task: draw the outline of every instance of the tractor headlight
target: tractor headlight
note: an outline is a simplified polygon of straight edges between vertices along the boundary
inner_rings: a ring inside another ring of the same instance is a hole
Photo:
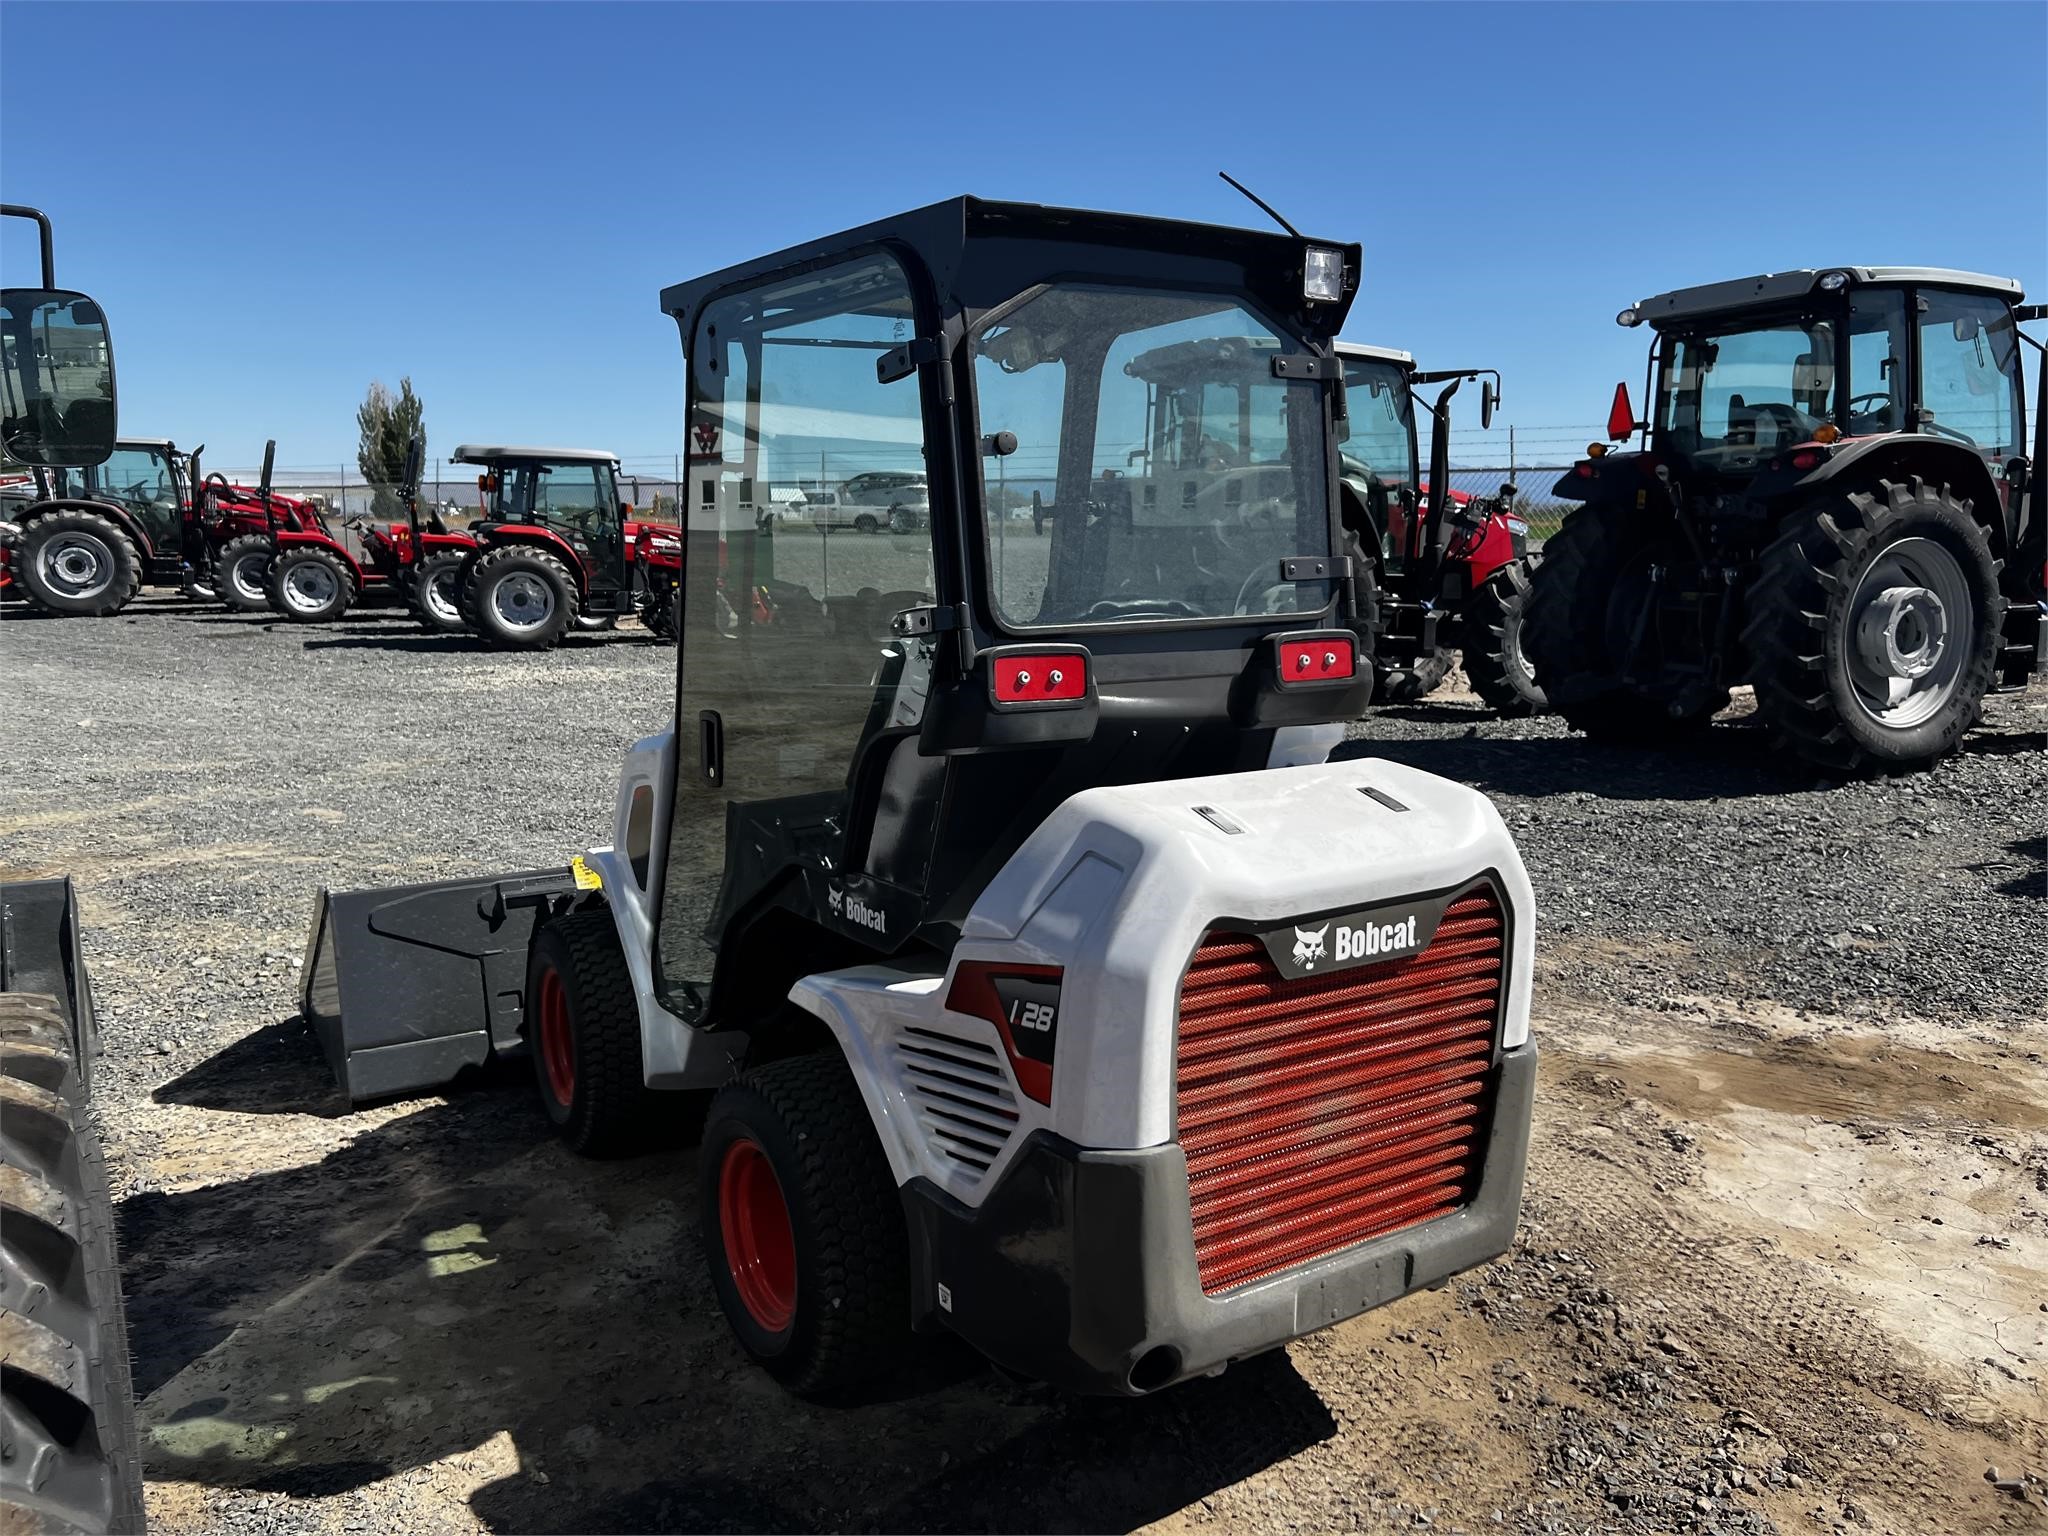
[[[1639,307],[1632,305],[1620,311],[1616,316],[1616,323],[1620,326],[1627,328],[1634,328],[1643,323],[1643,316]]]
[[[1830,293],[1838,292],[1848,286],[1851,276],[1847,271],[1833,270],[1825,273],[1819,278],[1818,285],[1821,290]]]
[[[1341,299],[1343,291],[1343,252],[1336,249],[1310,246],[1305,249],[1303,285],[1304,299],[1317,302],[1335,302]]]

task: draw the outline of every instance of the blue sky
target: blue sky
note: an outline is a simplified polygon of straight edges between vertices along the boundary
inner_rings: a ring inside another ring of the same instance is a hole
[[[656,298],[663,283],[957,192],[1239,223],[1263,222],[1215,173],[1228,168],[1309,233],[1363,242],[1365,283],[1346,334],[1415,351],[1427,366],[1498,365],[1524,448],[1603,418],[1617,377],[1641,388],[1643,338],[1611,323],[1624,303],[1666,287],[1774,268],[1859,261],[1946,264],[2012,275],[2048,294],[2048,102],[2040,69],[2005,65],[2048,56],[2048,7],[2025,5],[906,6],[54,6],[0,5],[11,109],[0,145],[0,191],[56,217],[60,279],[102,299],[114,323],[125,430],[208,442],[215,464],[253,464],[271,435],[286,467],[353,464],[355,407],[372,378],[414,377],[436,455],[465,439],[568,441],[608,447],[647,468],[681,442],[681,347]],[[27,60],[61,60],[62,109],[22,111]],[[33,281],[26,227],[0,248],[8,281]]]

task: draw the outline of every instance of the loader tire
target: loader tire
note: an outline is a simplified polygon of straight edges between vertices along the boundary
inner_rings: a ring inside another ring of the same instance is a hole
[[[144,1528],[143,1487],[126,1319],[121,1294],[112,1205],[104,1160],[64,1021],[52,998],[0,993],[0,1531],[140,1533]]]
[[[530,546],[508,544],[476,556],[458,599],[466,626],[493,645],[504,649],[541,650],[553,648],[576,623],[581,608],[576,580],[565,566],[551,554]]]
[[[221,547],[214,562],[213,583],[218,598],[229,610],[240,612],[266,612],[270,606],[264,579],[276,550],[268,534],[246,534],[230,540]]]
[[[1549,702],[1570,727],[1600,741],[1618,745],[1658,745],[1691,739],[1702,733],[1729,698],[1722,690],[1673,708],[1673,701],[1621,685],[1615,678],[1642,602],[1644,572],[1664,551],[1657,529],[1615,503],[1589,501],[1567,515],[1560,531],[1545,543],[1542,561],[1533,572],[1524,614],[1523,644],[1535,677],[1539,677]]]
[[[408,607],[423,628],[432,633],[463,633],[466,629],[459,601],[466,555],[458,551],[433,555],[420,562],[407,589]]]
[[[330,550],[315,546],[288,548],[271,561],[265,575],[266,598],[271,609],[292,623],[324,623],[340,619],[358,595],[354,575],[346,564]]]
[[[806,1397],[843,1397],[884,1379],[912,1343],[908,1238],[898,1189],[862,1095],[845,1061],[833,1051],[773,1061],[749,1070],[720,1089],[711,1103],[700,1153],[700,1232],[712,1283],[733,1332],[751,1357],[789,1390]]]
[[[658,1146],[685,1125],[687,1107],[680,1094],[645,1087],[636,995],[610,910],[599,907],[565,914],[546,923],[536,933],[529,948],[526,1002],[530,1048],[543,1107],[565,1143],[580,1155],[599,1158],[629,1155]]]
[[[13,568],[24,592],[33,606],[53,614],[72,616],[105,616],[118,612],[134,597],[141,584],[141,559],[133,543],[119,525],[105,515],[81,509],[66,509],[35,518],[23,529]]]
[[[1374,702],[1382,704],[1406,704],[1418,702],[1436,690],[1447,677],[1450,667],[1450,657],[1446,651],[1440,649],[1430,655],[1418,658],[1411,663],[1384,663],[1375,666]]]
[[[1953,751],[1976,720],[1998,666],[2006,607],[1986,530],[1973,517],[1970,503],[1914,477],[1904,483],[1880,480],[1871,491],[1849,493],[1797,512],[1763,555],[1749,597],[1745,637],[1759,714],[1777,739],[1798,755],[1830,772],[1923,770]]]
[[[1544,711],[1549,704],[1526,651],[1524,629],[1532,571],[1528,559],[1517,559],[1497,568],[1466,601],[1460,616],[1463,666],[1472,690],[1502,718],[1522,718]]]

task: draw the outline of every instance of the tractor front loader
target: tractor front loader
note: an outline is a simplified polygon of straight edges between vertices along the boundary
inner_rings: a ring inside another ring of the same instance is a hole
[[[111,1191],[88,1101],[98,1038],[74,892],[67,878],[0,883],[0,1361],[0,1531],[143,1531],[143,1480]],[[50,221],[36,209],[0,204],[0,215],[33,219],[41,232],[41,287],[0,291],[4,360],[0,362],[0,446],[12,460],[45,472],[104,464],[115,449],[117,426],[111,350],[103,313],[86,295],[56,288]]]
[[[1596,442],[1556,489],[1580,503],[1548,545],[1531,594],[1527,643],[1545,687],[1572,727],[1629,742],[1683,737],[1702,729],[1740,683],[1754,688],[1759,718],[1781,745],[1828,772],[1920,770],[1955,750],[1991,691],[2018,689],[2040,668],[2047,532],[2041,489],[2048,382],[2037,369],[2032,456],[2027,455],[2022,343],[2041,349],[2019,326],[2044,315],[2010,279],[1921,267],[1845,267],[1775,273],[1667,293],[1622,310],[1620,324],[1653,327],[1648,417],[1638,421],[1625,384],[1616,387],[1609,439],[1642,438],[1637,452],[1611,452]]]
[[[1344,548],[1337,435],[1345,388],[1332,345],[1356,286],[1358,247],[1206,225],[958,198],[666,288],[685,351],[691,443],[674,717],[627,755],[609,843],[555,869],[318,896],[299,1003],[352,1098],[430,1090],[496,1054],[527,1053],[545,1113],[576,1151],[617,1156],[702,1125],[699,1208],[709,1280],[741,1349],[795,1392],[841,1393],[886,1374],[916,1330],[949,1329],[1009,1369],[1077,1391],[1138,1395],[1220,1369],[1485,1262],[1509,1246],[1519,1210],[1536,1063],[1528,1028],[1535,908],[1514,844],[1482,795],[1397,763],[1326,760],[1370,695],[1370,589]],[[924,466],[931,513],[854,541],[761,518],[773,487],[815,475],[823,432],[835,453]],[[1046,533],[1011,526],[1035,493]]]

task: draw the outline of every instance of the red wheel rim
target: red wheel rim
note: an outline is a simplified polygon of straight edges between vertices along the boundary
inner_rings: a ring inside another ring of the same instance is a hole
[[[575,1050],[565,989],[558,971],[551,968],[541,974],[538,999],[540,1051],[549,1089],[559,1104],[565,1107],[572,1105],[576,1073]]]
[[[794,1319],[797,1283],[793,1232],[786,1203],[772,1164],[757,1142],[745,1137],[730,1144],[724,1152],[719,1171],[719,1217],[726,1262],[740,1300],[756,1324],[771,1334],[785,1331]]]

